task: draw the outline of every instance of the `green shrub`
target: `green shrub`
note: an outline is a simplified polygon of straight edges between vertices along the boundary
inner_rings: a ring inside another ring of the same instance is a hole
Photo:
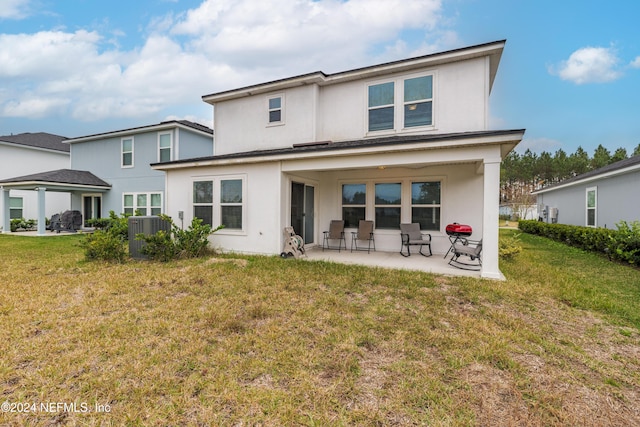
[[[501,259],[509,260],[515,258],[518,254],[522,252],[522,247],[520,243],[519,234],[514,234],[516,235],[501,238],[499,242],[499,255]]]
[[[15,232],[19,230],[27,231],[36,229],[37,225],[37,221],[33,219],[26,220],[23,218],[15,218],[10,221],[10,226],[11,232]]]
[[[213,230],[209,224],[203,224],[201,219],[197,218],[193,219],[191,225],[185,230],[178,227],[168,215],[161,215],[159,216],[169,222],[172,230],[168,232],[161,230],[153,235],[136,234],[136,239],[145,241],[145,245],[140,249],[141,253],[148,255],[151,259],[165,262],[175,258],[192,258],[201,256],[207,252],[209,243],[208,236],[218,230],[225,226],[220,226]]]
[[[640,222],[636,221],[629,224],[625,221],[616,224],[618,230],[561,224],[552,224],[536,221],[528,220],[519,222],[519,227],[523,232],[543,236],[587,251],[603,253],[608,255],[612,259],[638,266],[640,265]]]
[[[109,218],[92,219],[87,221],[89,225],[96,227],[96,231],[86,236],[79,244],[84,250],[86,259],[91,260],[100,260],[122,262],[126,259],[127,253],[128,229],[128,215],[117,216],[114,211],[110,211]]]
[[[112,233],[106,230],[98,230],[86,236],[79,244],[84,250],[86,259],[91,260],[101,260],[108,261],[123,262],[127,256],[126,247],[126,240],[119,233]]]

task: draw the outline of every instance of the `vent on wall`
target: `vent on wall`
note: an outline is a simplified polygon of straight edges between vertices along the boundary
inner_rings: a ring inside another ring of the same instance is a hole
[[[137,234],[152,235],[161,230],[168,232],[171,230],[171,224],[167,221],[157,216],[132,216],[128,218],[128,229],[129,253],[132,258],[143,259],[149,258],[140,251],[146,243],[141,240],[136,240],[135,237]]]

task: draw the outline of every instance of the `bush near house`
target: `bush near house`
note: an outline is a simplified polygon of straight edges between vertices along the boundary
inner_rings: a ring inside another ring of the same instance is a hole
[[[109,218],[92,219],[87,221],[87,225],[96,227],[96,229],[92,234],[87,234],[85,238],[79,242],[79,246],[84,249],[86,260],[98,260],[118,262],[124,262],[127,256],[128,222],[128,215],[117,216],[114,211],[110,211]]]
[[[629,223],[622,221],[616,224],[617,230],[560,224],[553,224],[530,220],[521,220],[519,224],[519,229],[527,233],[542,236],[577,247],[584,250],[606,254],[614,260],[640,266],[640,220]]]
[[[168,234],[165,230],[160,230],[153,235],[137,234],[135,239],[145,241],[145,245],[141,249],[142,253],[148,255],[151,259],[164,262],[177,258],[193,258],[201,256],[207,253],[209,241],[207,236],[225,227],[222,225],[214,229],[209,224],[203,224],[202,220],[198,218],[194,218],[190,226],[185,231],[175,224],[170,216],[164,215],[159,216],[171,224],[171,230]]]
[[[10,221],[11,232],[24,231],[31,231],[36,230],[37,226],[37,220],[33,219],[15,218]]]

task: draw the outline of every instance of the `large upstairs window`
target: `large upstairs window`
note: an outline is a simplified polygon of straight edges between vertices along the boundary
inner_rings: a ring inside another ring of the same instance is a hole
[[[375,132],[386,131],[399,132],[403,130],[433,125],[433,75],[425,75],[368,85],[368,121],[367,128],[368,132]]]

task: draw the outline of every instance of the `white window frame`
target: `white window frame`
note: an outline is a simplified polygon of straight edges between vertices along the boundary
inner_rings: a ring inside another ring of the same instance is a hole
[[[121,153],[120,157],[121,163],[121,168],[133,168],[135,164],[135,143],[134,138],[135,137],[131,136],[129,137],[125,137],[121,138]],[[128,153],[132,154],[131,155],[131,164],[129,165],[125,165],[124,160],[124,154]],[[125,151],[124,148],[124,144],[126,140],[131,140],[131,151]]]
[[[361,181],[355,182],[343,182],[340,184],[341,216],[342,220],[344,220],[344,208],[364,208],[364,216],[362,219],[366,220],[367,216],[368,186],[366,181]],[[365,204],[356,204],[344,203],[343,194],[345,184],[346,185],[365,185]],[[350,227],[347,224],[346,227]],[[359,227],[356,224],[355,227]]]
[[[223,206],[242,206],[242,228],[238,229],[224,228],[216,232],[216,234],[233,235],[247,235],[247,174],[241,174],[239,175],[225,175],[207,176],[193,177],[189,191],[193,192],[193,187],[195,182],[212,182],[212,203],[195,203],[193,200],[193,194],[190,195],[192,217],[195,217],[194,206],[211,206],[212,212],[212,227],[215,228],[221,224]],[[233,180],[242,180],[242,202],[238,203],[221,203],[222,185],[222,181],[230,181]]]
[[[412,220],[412,208],[425,206],[423,205],[412,205],[411,189],[412,183],[421,182],[440,182],[440,205],[427,205],[427,207],[440,207],[440,228],[437,230],[424,230],[430,233],[444,233],[443,228],[443,219],[445,215],[446,183],[446,177],[441,175],[428,176],[420,175],[416,176],[405,176],[362,179],[351,179],[339,180],[337,193],[339,198],[339,205],[341,209],[344,205],[342,203],[342,186],[348,184],[366,184],[366,192],[365,219],[374,221],[376,229],[376,233],[392,235],[397,234],[399,229],[391,229],[387,228],[379,229],[375,223],[375,211],[376,207],[396,207],[399,205],[377,205],[375,202],[375,184],[401,183],[400,223],[410,223]],[[340,214],[342,219],[342,209]],[[345,205],[348,206],[356,206],[354,205]]]
[[[392,179],[388,180],[375,180],[372,182],[373,198],[373,216],[375,229],[378,230],[399,231],[403,216],[403,211],[407,208],[405,207],[406,201],[405,193],[404,189],[406,185],[406,180],[400,179]],[[380,204],[376,203],[376,185],[383,185],[386,184],[400,184],[400,204]],[[398,227],[396,228],[379,228],[376,219],[375,221],[377,208],[383,209],[388,208],[400,208]]]
[[[442,224],[442,201],[443,185],[442,180],[438,179],[425,180],[421,179],[412,179],[409,183],[409,214],[411,218],[411,222],[413,222],[413,208],[425,208],[440,209],[440,214],[438,219],[439,221],[439,226],[437,229],[421,228],[421,230],[426,231],[440,231]],[[413,184],[424,183],[436,183],[436,182],[440,184],[440,203],[433,203],[427,204],[413,203],[413,197],[412,190]]]
[[[437,88],[437,73],[434,69],[430,71],[401,76],[396,78],[373,81],[368,82],[364,84],[364,135],[369,136],[402,133],[406,133],[436,129],[436,110]],[[394,105],[375,106],[375,108],[394,107],[394,124],[392,129],[376,130],[369,130],[369,112],[373,107],[369,108],[369,87],[387,83],[394,83]],[[405,102],[404,85],[405,80],[427,76],[432,76],[431,98],[421,100]],[[431,124],[418,126],[405,127],[405,120],[404,113],[405,105],[421,103],[431,102]]]
[[[157,153],[157,161],[162,163],[161,156],[162,150],[169,150],[169,161],[174,160],[174,153],[173,132],[159,132],[157,138],[157,144],[158,148]],[[162,136],[166,135],[170,136],[169,137],[169,147],[162,147],[161,144]]]
[[[130,213],[130,214],[134,215],[136,211],[140,210],[143,207],[146,211],[145,216],[153,216],[158,215],[164,213],[164,199],[163,192],[159,191],[151,191],[149,192],[128,192],[122,194],[122,212],[126,214]],[[160,195],[160,205],[156,206],[151,204],[152,195]],[[138,196],[145,195],[146,197],[146,205],[141,207],[138,203]],[[133,204],[130,206],[128,206],[125,201],[127,196],[131,196],[133,199]],[[161,209],[159,213],[152,213],[153,209],[157,209]],[[131,209],[131,212],[127,212],[126,209]]]
[[[597,209],[598,201],[597,186],[593,186],[595,187],[590,187],[586,188],[585,197],[585,223],[587,227],[593,227],[593,228],[597,227],[598,222],[597,221]],[[589,206],[589,195],[592,191],[594,194],[594,206],[592,207]],[[594,217],[594,223],[589,225],[589,211],[592,210],[594,211],[593,219]]]
[[[10,196],[9,199],[9,218],[12,219],[19,219],[24,218],[24,198],[22,197],[18,197]],[[17,201],[19,200],[20,202],[20,207],[14,207],[10,205],[12,205],[12,201]],[[20,212],[20,216],[14,217],[11,213],[12,211],[16,211],[19,210]]]
[[[285,97],[283,93],[271,95],[266,98],[267,118],[267,127],[280,126],[285,124]],[[270,114],[274,111],[280,111],[280,121],[270,121]],[[270,108],[270,101],[273,99],[280,99],[280,108]]]

